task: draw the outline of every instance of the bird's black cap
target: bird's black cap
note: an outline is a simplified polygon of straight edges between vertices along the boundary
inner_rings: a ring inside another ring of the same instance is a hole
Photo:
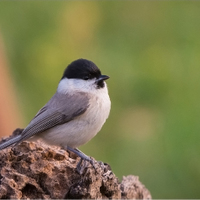
[[[71,79],[73,78],[78,79],[82,79],[86,80],[96,78],[94,77],[99,78],[101,75],[101,71],[99,69],[93,62],[86,59],[79,59],[74,61],[70,64],[68,66],[65,70],[62,79],[67,78]]]

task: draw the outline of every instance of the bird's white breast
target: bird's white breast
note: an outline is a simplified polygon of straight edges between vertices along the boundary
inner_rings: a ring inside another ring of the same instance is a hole
[[[90,140],[99,132],[109,115],[111,104],[110,99],[108,93],[106,84],[105,83],[105,87],[100,89],[95,89],[91,88],[90,91],[88,86],[87,94],[90,95],[89,107],[87,109],[83,114],[70,121],[66,123],[52,128],[40,134],[40,137],[43,138],[46,143],[54,145],[63,146],[69,146],[73,148],[75,148],[82,145],[86,143]],[[60,88],[60,91],[65,91],[64,88]]]

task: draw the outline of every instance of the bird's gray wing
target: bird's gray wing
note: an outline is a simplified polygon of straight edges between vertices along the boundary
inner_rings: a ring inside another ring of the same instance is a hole
[[[45,106],[41,109],[40,110],[29,124],[24,130],[22,133],[20,141],[18,143],[28,138],[29,138],[38,133],[40,133],[53,127],[70,121],[74,119],[76,117],[84,113],[87,109],[89,105],[89,98],[87,94],[80,92],[72,95],[56,93]]]

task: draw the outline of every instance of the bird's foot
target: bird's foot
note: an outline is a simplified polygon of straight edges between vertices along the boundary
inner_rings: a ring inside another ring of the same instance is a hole
[[[84,171],[87,167],[88,169],[89,164],[88,166],[89,163],[93,166],[95,170],[97,169],[95,165],[95,161],[90,157],[86,155],[78,149],[76,148],[74,149],[70,147],[67,147],[67,151],[68,150],[74,153],[80,157],[81,158],[77,165],[77,171],[79,174],[83,174]]]
[[[77,167],[77,171],[80,175],[83,174],[84,170],[89,167],[90,163],[92,165],[95,170],[97,170],[96,166],[95,165],[95,161],[90,158],[88,159],[84,159],[80,158],[82,159],[78,162]]]

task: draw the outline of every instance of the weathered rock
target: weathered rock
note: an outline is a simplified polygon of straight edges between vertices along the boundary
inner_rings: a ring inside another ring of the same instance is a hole
[[[132,176],[123,177],[122,183],[119,183],[118,179],[108,165],[95,161],[95,168],[89,164],[84,168],[82,174],[78,174],[76,167],[80,159],[75,155],[64,150],[54,147],[50,147],[40,143],[24,142],[14,147],[5,149],[0,152],[0,198],[3,199],[48,199],[98,199],[151,199],[151,196],[148,190],[139,182],[138,177]]]

